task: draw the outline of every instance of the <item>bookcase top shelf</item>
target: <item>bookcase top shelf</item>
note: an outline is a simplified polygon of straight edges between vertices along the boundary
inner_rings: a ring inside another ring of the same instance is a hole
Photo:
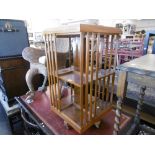
[[[78,87],[82,86],[81,85],[80,80],[80,72],[75,70],[71,67],[67,68],[59,70],[58,71],[58,75],[59,79],[64,80],[62,81],[68,82]],[[100,69],[98,72],[98,80],[113,74],[114,71],[112,70],[108,70]],[[93,74],[93,78],[92,80],[95,81],[96,79],[96,72],[94,69]],[[83,74],[83,81],[82,79],[84,86],[86,81],[86,76],[87,75]],[[91,74],[88,74],[88,82],[90,82],[91,81]]]
[[[113,35],[116,34],[120,34],[122,33],[121,29],[113,27],[107,27],[99,25],[82,24],[76,24],[74,25],[70,25],[58,26],[60,27],[46,29],[43,33],[45,34],[43,35],[49,34],[64,35],[69,35],[80,34],[82,32],[91,32],[105,34],[109,34]]]

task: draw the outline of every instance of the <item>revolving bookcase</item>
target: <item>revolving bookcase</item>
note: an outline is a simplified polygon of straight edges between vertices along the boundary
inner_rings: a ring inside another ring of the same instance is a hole
[[[81,134],[94,124],[98,124],[105,113],[108,112],[112,105],[113,97],[115,74],[115,70],[117,51],[117,41],[122,30],[116,28],[93,25],[80,24],[78,25],[71,25],[61,26],[56,28],[48,29],[44,31],[45,44],[45,49],[47,62],[48,76],[50,95],[51,105],[51,109],[62,118],[65,122]],[[69,65],[63,68],[59,68],[59,61],[57,61],[57,53],[60,49],[64,52],[68,52],[69,61]],[[68,45],[63,47],[61,43],[59,45],[59,40],[66,39],[65,43],[68,43]]]

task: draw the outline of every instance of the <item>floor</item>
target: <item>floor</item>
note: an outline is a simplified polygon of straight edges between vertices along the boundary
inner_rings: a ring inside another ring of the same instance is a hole
[[[0,103],[0,135],[11,135],[12,133],[10,126],[7,116],[4,109]],[[144,99],[149,105],[153,105],[150,107],[154,107],[154,108],[148,109],[149,112],[152,113],[152,117],[154,117],[155,115],[154,111],[155,109],[155,102],[154,104],[155,98],[154,94],[155,90],[155,89],[147,88],[146,93],[145,99]],[[139,94],[139,88],[140,90],[139,86],[138,86],[134,84],[130,83],[128,86],[128,91],[127,95],[130,96],[131,96],[132,99],[134,99],[138,98]],[[19,123],[15,126],[16,128],[16,133],[13,133],[14,134],[22,134],[22,131],[20,123]],[[135,106],[134,108],[136,108]],[[145,107],[144,109],[146,109]]]
[[[12,134],[9,122],[6,114],[4,109],[0,103],[0,135],[11,135]]]

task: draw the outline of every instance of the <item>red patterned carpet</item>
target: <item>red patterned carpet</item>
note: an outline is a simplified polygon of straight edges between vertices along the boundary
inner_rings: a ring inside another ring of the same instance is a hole
[[[38,118],[55,134],[64,135],[78,135],[78,133],[73,129],[69,129],[69,130],[64,127],[63,119],[62,119],[53,112],[52,112],[50,108],[50,104],[49,100],[48,93],[44,93],[36,92],[34,101],[33,103],[28,105],[24,103],[23,104]],[[84,133],[82,134],[87,135],[111,135],[113,132],[114,119],[115,115],[115,111],[111,109],[111,110],[104,115],[100,128],[98,130],[97,128],[93,126],[90,128]],[[123,128],[131,119],[130,117],[124,114],[123,113],[121,120],[121,128]],[[25,97],[23,95],[22,99],[24,100]]]

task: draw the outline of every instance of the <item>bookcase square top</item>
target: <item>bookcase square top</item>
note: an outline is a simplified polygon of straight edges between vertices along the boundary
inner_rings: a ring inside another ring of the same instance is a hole
[[[79,33],[83,32],[91,32],[105,34],[120,34],[122,33],[121,29],[113,27],[109,27],[98,25],[82,24],[77,24],[73,25],[65,25],[54,28],[50,28],[46,29],[43,33],[45,34],[43,35],[50,34],[65,35],[81,34]]]

